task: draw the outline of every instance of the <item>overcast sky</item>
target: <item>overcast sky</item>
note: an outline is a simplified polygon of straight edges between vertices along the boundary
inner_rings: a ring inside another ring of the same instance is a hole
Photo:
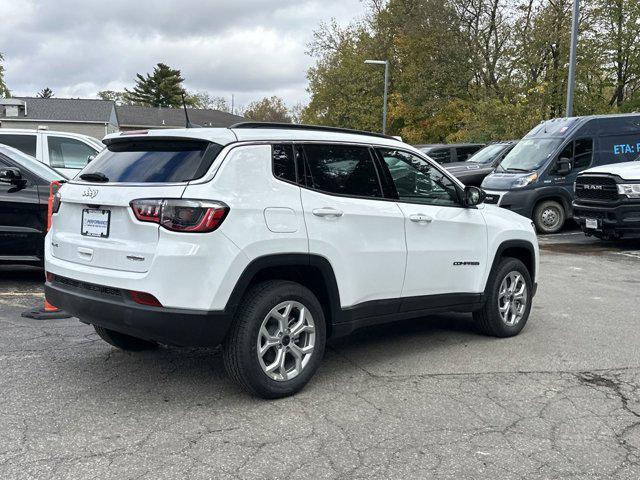
[[[335,17],[340,24],[347,24],[364,14],[364,5],[358,0],[0,0],[0,51],[5,57],[5,81],[15,96],[34,95],[44,87],[50,87],[57,97],[94,97],[99,90],[119,90],[133,85],[135,74],[150,72],[155,64],[163,62],[182,71],[187,89],[229,97],[234,92],[238,106],[268,95],[280,95],[289,105],[308,101],[306,72],[313,60],[305,54],[306,47],[319,23]]]

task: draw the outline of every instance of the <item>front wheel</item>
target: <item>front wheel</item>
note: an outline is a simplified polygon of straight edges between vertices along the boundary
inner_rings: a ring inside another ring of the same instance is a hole
[[[482,332],[488,335],[499,337],[508,337],[517,335],[525,326],[531,309],[533,292],[531,276],[524,264],[520,260],[513,258],[503,258],[488,281],[485,304],[482,309],[474,313],[474,319]]]
[[[543,201],[537,205],[534,211],[534,223],[538,232],[547,234],[559,232],[565,223],[566,215],[565,210],[562,204],[553,200],[549,200],[547,201]]]
[[[313,293],[302,285],[288,281],[267,281],[251,288],[244,297],[237,311],[232,328],[223,345],[223,357],[225,368],[230,377],[250,393],[265,398],[278,398],[291,395],[303,388],[316,371],[323,357],[326,338],[326,327],[322,307]]]

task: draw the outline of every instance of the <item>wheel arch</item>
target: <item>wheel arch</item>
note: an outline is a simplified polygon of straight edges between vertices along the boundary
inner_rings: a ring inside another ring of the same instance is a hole
[[[531,242],[524,240],[508,240],[501,243],[498,247],[495,254],[490,272],[485,284],[485,292],[496,270],[501,259],[509,257],[521,260],[529,272],[531,279],[535,281],[536,275],[536,262],[535,247]]]
[[[276,254],[259,257],[250,262],[239,277],[226,305],[225,311],[233,316],[246,291],[253,285],[262,281],[271,280],[290,280],[301,284],[310,290],[315,294],[323,308],[326,321],[327,333],[328,338],[332,332],[332,324],[339,322],[341,313],[339,290],[333,268],[330,263],[325,257],[309,254],[295,254]]]

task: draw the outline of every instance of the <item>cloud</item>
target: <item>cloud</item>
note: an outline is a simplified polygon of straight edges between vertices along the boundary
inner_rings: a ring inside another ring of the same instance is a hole
[[[245,104],[266,95],[279,94],[290,104],[307,100],[305,72],[313,61],[304,52],[318,23],[334,17],[344,25],[363,15],[364,7],[359,0],[178,0],[172,1],[150,0],[55,0],[0,0],[0,11],[3,17],[0,33],[0,52],[4,53],[7,85],[17,95],[32,95],[46,86],[52,88],[57,96],[93,97],[98,90],[132,87],[136,73],[148,73],[158,61],[181,69],[187,88],[227,96],[236,94],[236,104]]]

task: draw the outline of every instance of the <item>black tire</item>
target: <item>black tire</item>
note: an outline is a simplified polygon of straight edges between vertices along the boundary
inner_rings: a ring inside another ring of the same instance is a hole
[[[232,327],[223,344],[223,361],[228,375],[244,389],[254,395],[269,399],[285,397],[294,394],[303,388],[315,373],[321,362],[324,352],[326,340],[326,328],[323,310],[315,295],[307,288],[294,282],[274,280],[261,283],[254,286],[245,294],[237,310]],[[283,302],[298,302],[308,309],[312,317],[315,328],[315,344],[307,363],[295,377],[289,380],[275,380],[268,376],[261,365],[257,348],[262,324],[270,311]]]
[[[556,233],[561,230],[566,220],[566,213],[563,205],[557,201],[551,200],[547,200],[539,203],[534,210],[534,222],[537,232],[547,234]]]
[[[115,347],[125,351],[138,351],[151,350],[157,348],[157,343],[141,339],[124,334],[98,326],[94,325],[94,328],[99,337],[106,342]]]
[[[528,319],[530,313],[532,302],[532,280],[529,272],[523,263],[519,260],[514,258],[507,257],[500,260],[497,266],[488,281],[486,292],[486,301],[484,307],[480,310],[474,313],[474,320],[480,331],[487,335],[498,337],[509,337],[517,335],[524,327]],[[512,271],[521,274],[526,286],[527,297],[524,311],[521,319],[513,325],[508,325],[501,316],[498,305],[500,287],[503,281]]]

